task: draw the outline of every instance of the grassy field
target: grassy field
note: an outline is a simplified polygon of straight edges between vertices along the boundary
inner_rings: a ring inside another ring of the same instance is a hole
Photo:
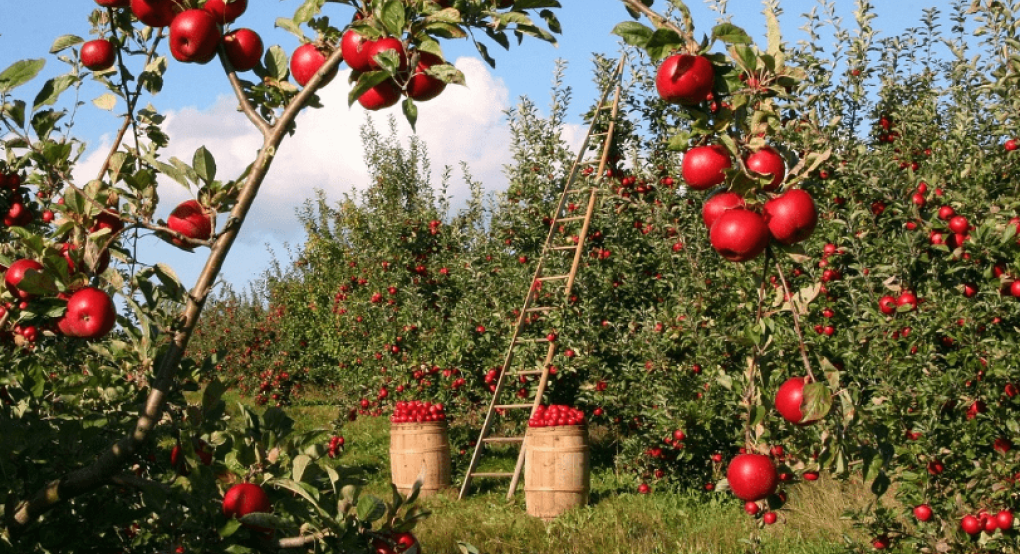
[[[592,476],[590,505],[567,513],[548,524],[526,514],[523,485],[510,503],[505,500],[507,480],[479,481],[469,498],[458,502],[454,488],[420,502],[434,514],[415,529],[426,553],[459,554],[457,542],[469,542],[484,554],[537,553],[596,553],[613,554],[690,553],[721,554],[751,552],[795,554],[822,554],[848,552],[844,535],[857,536],[849,523],[840,517],[846,509],[868,501],[864,486],[851,487],[825,479],[788,488],[789,501],[780,513],[780,523],[758,530],[754,519],[743,512],[741,504],[726,493],[668,493],[636,494],[633,476],[616,474],[613,468],[595,465]],[[385,498],[389,496],[389,419],[363,417],[344,426],[346,449],[342,464],[362,468],[369,483],[367,491]],[[299,430],[327,427],[338,416],[337,407],[324,404],[292,407],[288,410]],[[511,471],[516,454],[515,448],[501,456],[489,457],[487,469]],[[236,396],[229,397],[228,406],[235,403]]]

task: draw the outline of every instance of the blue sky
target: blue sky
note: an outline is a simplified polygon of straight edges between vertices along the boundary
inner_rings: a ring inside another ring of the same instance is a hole
[[[566,6],[558,12],[564,31],[558,46],[532,40],[506,51],[489,43],[498,64],[494,71],[483,65],[467,41],[444,42],[447,58],[455,61],[468,77],[468,89],[446,92],[440,98],[422,106],[418,130],[429,145],[434,167],[457,166],[464,159],[491,192],[506,187],[500,166],[508,162],[503,111],[525,95],[545,107],[556,59],[569,60],[565,82],[573,88],[574,107],[566,138],[576,143],[583,124],[578,115],[598,94],[590,80],[591,53],[618,53],[618,39],[609,32],[617,23],[628,18],[620,0],[560,0]],[[327,108],[300,118],[297,136],[283,148],[225,271],[226,280],[241,287],[270,264],[266,244],[284,258],[284,243],[299,244],[303,235],[293,210],[317,188],[325,189],[332,201],[366,182],[357,132],[366,115],[358,106],[348,109],[344,100],[347,89],[343,75],[321,93]],[[150,101],[169,117],[167,126],[172,142],[169,153],[189,160],[197,146],[206,145],[218,159],[222,176],[238,170],[253,157],[259,141],[237,113],[225,78],[217,63],[201,66],[178,64],[171,59],[165,90]],[[95,6],[93,0],[47,0],[6,8],[0,22],[0,69],[21,58],[45,57],[54,38],[64,34],[88,35],[88,15]],[[91,84],[83,89],[84,106],[76,134],[91,144],[83,162],[80,179],[92,178],[117,122],[113,114],[94,109],[88,101],[103,91]],[[296,38],[272,26],[276,17],[291,15],[301,0],[250,0],[249,10],[233,26],[255,28],[267,44],[279,44],[290,53],[298,44]],[[918,24],[924,7],[950,8],[947,0],[898,0],[878,3],[874,27],[889,37]],[[185,285],[190,287],[201,268],[203,253],[185,254],[154,239],[141,243],[144,262],[166,261],[176,268]],[[729,0],[727,8],[733,19],[759,41],[765,32],[760,3],[752,0]],[[784,0],[783,33],[788,42],[799,40],[800,15],[818,4],[813,0]],[[688,0],[699,34],[708,32],[719,14],[709,9],[706,1]],[[161,192],[161,211],[168,213],[176,203],[189,197],[189,192],[169,182]],[[350,17],[351,8],[329,4],[326,11],[337,21]],[[850,24],[854,1],[835,0],[837,11]],[[57,75],[67,67],[50,57],[44,74]],[[455,173],[452,194],[464,194]],[[35,94],[31,84],[17,92]],[[664,9],[666,1],[658,0],[654,7]]]

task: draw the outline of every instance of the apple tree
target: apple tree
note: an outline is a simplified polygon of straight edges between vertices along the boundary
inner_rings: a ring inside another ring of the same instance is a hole
[[[464,77],[443,59],[440,40],[483,36],[508,48],[510,36],[554,40],[549,29],[531,19],[536,14],[552,32],[558,30],[553,0],[489,1],[299,1],[292,16],[279,18],[276,26],[299,36],[304,45],[290,56],[277,45],[265,49],[259,32],[241,27],[247,0],[99,0],[88,21],[96,40],[65,34],[53,42],[52,57],[16,61],[0,73],[0,122],[4,136],[4,158],[0,163],[0,206],[4,215],[0,256],[6,286],[0,311],[0,391],[1,543],[20,552],[172,551],[209,550],[236,552],[289,548],[358,552],[410,546],[408,532],[425,513],[396,494],[390,503],[360,493],[357,476],[333,462],[325,433],[296,434],[285,412],[274,406],[259,414],[241,407],[238,424],[227,426],[216,353],[186,354],[207,299],[284,139],[297,131],[296,115],[319,106],[317,91],[328,84],[347,57],[343,37],[356,37],[365,66],[355,72],[351,101],[375,110],[402,100],[404,115],[414,124],[417,106]],[[218,174],[213,151],[202,146],[187,161],[164,155],[171,141],[153,97],[189,63],[208,63],[218,60],[244,114],[263,139],[257,154],[241,175]],[[75,170],[88,146],[75,135],[74,116],[84,105],[68,97],[90,93],[97,84],[104,91],[91,103],[117,115],[115,139],[98,173],[82,183]],[[152,234],[179,247],[207,253],[203,271],[190,289],[179,282],[171,268],[145,256],[143,239]],[[158,192],[170,180],[185,186],[194,197],[163,217]],[[66,72],[39,84],[35,79],[48,61],[66,65]],[[491,61],[479,37],[478,49]]]

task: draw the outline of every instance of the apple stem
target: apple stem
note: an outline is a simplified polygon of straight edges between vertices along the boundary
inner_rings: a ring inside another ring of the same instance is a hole
[[[798,343],[802,361],[806,370],[808,378],[808,382],[816,382],[808,355],[802,330],[800,325],[797,304],[794,297],[791,293],[780,262],[777,257],[776,262],[776,269],[784,291],[784,297],[789,299],[794,325],[794,329],[798,339]],[[770,247],[767,252],[771,251]]]

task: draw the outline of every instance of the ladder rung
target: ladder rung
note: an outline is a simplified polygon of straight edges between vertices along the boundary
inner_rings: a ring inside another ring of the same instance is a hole
[[[539,375],[544,373],[544,370],[539,369],[537,370],[524,370],[516,372],[511,375],[518,376]]]
[[[550,341],[546,338],[523,339],[518,339],[514,340],[515,344],[523,344],[542,343],[546,343]]]
[[[551,248],[551,250],[575,250],[580,246],[577,244],[573,245],[556,246]]]
[[[493,406],[497,409],[521,409],[530,408],[534,407],[532,403],[526,404],[506,404]]]
[[[588,187],[590,188],[578,189],[571,189],[566,191],[566,194],[571,194],[590,193],[593,189],[594,191],[594,187]]]
[[[560,223],[566,222],[577,221],[586,219],[586,217],[584,216],[570,216],[572,217],[562,218],[556,219],[555,222]]]
[[[505,473],[501,472],[495,473],[490,473],[476,472],[469,475],[472,479],[477,477],[482,478],[506,478],[513,477],[514,473],[512,472]]]
[[[487,443],[497,443],[501,444],[508,443],[524,443],[524,437],[489,437],[481,440]]]
[[[550,311],[554,311],[560,309],[557,307],[531,307],[533,308],[528,308],[524,311],[527,312],[533,312]]]
[[[596,137],[605,136],[609,134],[609,132],[607,131],[605,132],[595,133],[591,134],[592,137]]]
[[[538,278],[538,280],[544,282],[558,280],[567,279],[569,276],[569,274],[561,274],[563,275],[558,275],[543,277]]]

